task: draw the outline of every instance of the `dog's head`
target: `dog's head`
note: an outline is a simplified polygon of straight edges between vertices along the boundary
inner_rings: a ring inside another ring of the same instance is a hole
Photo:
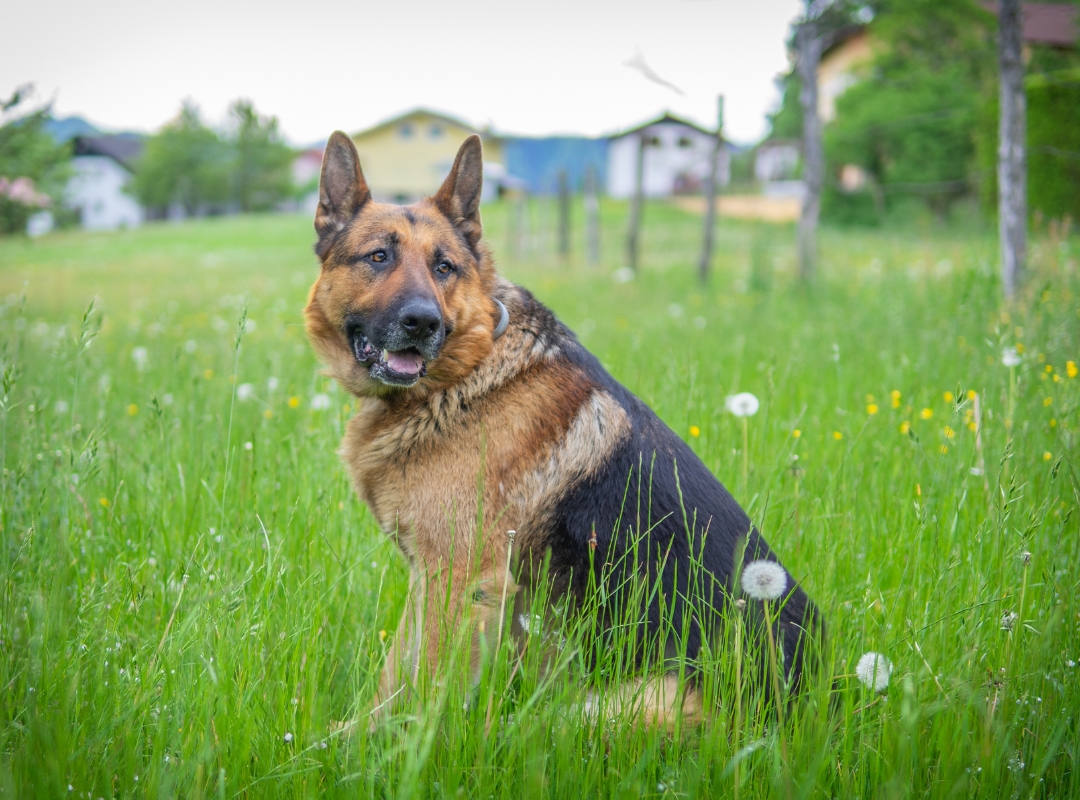
[[[323,160],[315,225],[318,236],[316,252],[322,263],[321,273],[311,291],[305,313],[308,335],[333,376],[355,395],[385,395],[446,387],[461,379],[490,351],[500,311],[491,296],[496,275],[482,235],[479,207],[482,184],[482,151],[479,136],[471,136],[462,144],[449,175],[436,194],[408,207],[374,202],[364,178],[354,144],[345,134],[335,131],[328,143]]]

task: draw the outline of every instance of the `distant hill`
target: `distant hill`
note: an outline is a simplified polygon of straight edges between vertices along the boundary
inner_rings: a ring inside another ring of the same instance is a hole
[[[63,118],[50,118],[45,124],[45,130],[59,143],[64,143],[77,136],[96,136],[101,134],[100,130],[83,118],[76,116],[71,116]]]

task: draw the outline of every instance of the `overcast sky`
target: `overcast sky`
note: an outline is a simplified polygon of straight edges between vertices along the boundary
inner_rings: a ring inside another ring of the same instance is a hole
[[[765,115],[779,101],[773,78],[787,68],[785,37],[801,3],[796,0],[547,0],[525,4],[509,0],[343,1],[304,3],[288,0],[237,3],[203,0],[167,4],[148,0],[108,0],[104,2],[10,0],[0,11],[0,95],[6,98],[17,85],[34,82],[38,101],[53,100],[57,116],[78,114],[105,128],[153,131],[176,114],[184,97],[196,102],[210,123],[221,123],[230,100],[245,96],[263,113],[276,115],[288,139],[297,144],[324,140],[334,128],[354,132],[416,106],[426,106],[502,132],[535,135],[558,133],[602,134],[623,129],[667,109],[708,126],[715,124],[716,95],[725,95],[725,132],[735,141],[751,141],[765,133]],[[639,54],[658,77],[682,90],[682,95],[624,64]]]

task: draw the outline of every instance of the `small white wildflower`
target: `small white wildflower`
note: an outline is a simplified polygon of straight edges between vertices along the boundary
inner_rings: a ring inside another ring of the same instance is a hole
[[[738,417],[746,417],[756,414],[760,406],[758,399],[752,393],[746,392],[742,392],[727,397],[725,401],[726,408],[729,412]]]
[[[684,312],[683,306],[678,303],[671,303],[668,308],[668,312],[671,316],[676,318],[681,317]]]
[[[1021,751],[1017,751],[1013,758],[1008,762],[1007,766],[1010,771],[1022,771],[1026,765],[1023,759],[1023,754]]]
[[[773,600],[779,598],[787,588],[787,574],[783,567],[776,562],[764,560],[758,560],[750,563],[743,569],[741,581],[743,591],[750,597],[757,600]]]
[[[1003,365],[1010,368],[1018,366],[1021,362],[1021,358],[1016,348],[1014,347],[1008,347],[1002,350],[1001,359]]]
[[[172,405],[174,401],[174,396],[170,393],[166,393],[162,395],[161,401],[163,405],[168,406]]]
[[[252,451],[253,449],[253,443],[249,441],[245,442],[243,446],[245,451]]]
[[[330,408],[332,404],[330,397],[324,393],[318,393],[313,396],[310,403],[312,410],[325,410]]]
[[[189,354],[194,353],[197,348],[197,343],[194,339],[190,339],[185,342],[184,347],[184,351]]]
[[[975,466],[976,467],[971,467],[969,471],[971,475],[975,476],[979,476],[983,475],[984,470],[982,468]]]
[[[1065,662],[1067,667],[1071,668],[1075,668],[1077,662],[1074,660],[1070,659]]]
[[[60,414],[66,414],[69,410],[69,405],[66,401],[62,400],[57,400],[53,405],[55,413]]]
[[[131,356],[138,370],[142,371],[147,367],[149,357],[147,348],[142,346],[137,346],[132,351]]]
[[[1032,557],[1032,553],[1029,551],[1024,551],[1020,554],[1020,558],[1023,566],[1026,566],[1030,564]]]
[[[633,281],[635,278],[635,274],[634,270],[628,267],[624,267],[614,272],[612,276],[613,280],[617,283],[627,283]]]
[[[257,328],[257,324],[255,320],[250,318],[246,318],[244,325],[244,332],[249,334],[254,332]]]
[[[284,735],[284,741],[287,745],[293,741],[293,734],[290,732],[286,732]]]
[[[254,394],[254,386],[250,383],[242,383],[236,387],[236,398],[242,402],[251,399]]]
[[[888,687],[893,667],[891,663],[884,655],[871,651],[861,656],[855,668],[856,675],[862,684],[876,692],[882,692]]]
[[[1003,613],[1000,623],[1001,630],[1012,631],[1019,618],[1017,613],[1010,611]]]
[[[278,377],[271,376],[267,381],[267,388],[268,392],[272,393],[279,387],[280,383]]]

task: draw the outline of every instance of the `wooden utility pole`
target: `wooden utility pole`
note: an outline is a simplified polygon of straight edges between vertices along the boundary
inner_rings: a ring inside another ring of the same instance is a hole
[[[558,177],[558,250],[560,257],[564,260],[569,259],[570,249],[570,192],[566,170],[560,170]]]
[[[723,143],[723,95],[718,97],[718,111],[716,136],[713,150],[711,154],[709,168],[705,178],[705,216],[703,245],[698,267],[698,275],[701,283],[706,284],[709,278],[714,246],[714,236],[716,221],[716,201],[719,179],[718,173]]]
[[[641,130],[638,139],[638,150],[636,155],[635,178],[635,186],[630,211],[627,238],[627,256],[629,268],[636,273],[638,269],[639,241],[640,226],[643,208],[644,183],[644,163],[645,151],[648,140],[645,130]]]
[[[600,263],[600,233],[599,202],[596,169],[594,165],[589,165],[586,170],[584,184],[584,202],[586,233],[586,257],[587,263],[594,266]]]
[[[1027,223],[1026,154],[1026,102],[1022,53],[1022,13],[1020,0],[999,0],[999,58],[1000,110],[998,159],[999,222],[1000,251],[1003,289],[1007,300],[1013,298],[1023,277],[1026,255]]]
[[[818,30],[817,17],[820,12],[819,3],[807,0],[805,19],[799,24],[796,34],[796,64],[801,83],[800,100],[803,113],[803,174],[804,192],[798,225],[798,254],[800,279],[810,282],[816,270],[817,258],[816,234],[819,221],[824,168],[824,162],[821,125],[818,113],[818,97],[817,74],[824,41]]]

